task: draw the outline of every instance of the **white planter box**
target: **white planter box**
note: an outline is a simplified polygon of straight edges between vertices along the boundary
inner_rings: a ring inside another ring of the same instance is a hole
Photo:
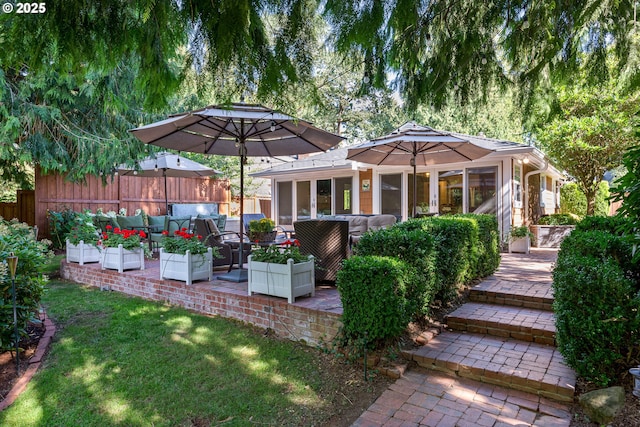
[[[212,276],[213,262],[212,249],[208,247],[208,252],[204,254],[200,254],[192,255],[189,251],[184,255],[165,252],[164,248],[160,248],[160,279],[172,279],[185,281],[187,285],[191,285],[194,280],[205,280],[212,281]]]
[[[572,232],[576,227],[572,225],[531,225],[530,228],[534,235],[533,246],[541,248],[543,247],[548,248],[553,248],[560,247],[562,240]]]
[[[287,298],[289,303],[294,303],[296,297],[304,295],[315,296],[315,264],[312,256],[309,257],[309,261],[301,263],[294,264],[292,259],[288,260],[287,264],[278,264],[262,262],[254,262],[251,254],[248,258],[248,295],[251,296],[254,292],[279,297]]]
[[[66,256],[67,262],[75,262],[83,265],[86,263],[96,262],[100,262],[101,258],[101,252],[96,246],[84,243],[84,241],[80,241],[78,245],[73,245],[67,239],[66,244]]]
[[[145,270],[144,259],[144,251],[141,242],[140,248],[133,250],[124,249],[121,244],[117,247],[108,247],[102,249],[102,269],[114,269],[121,273],[125,270],[136,269]]]
[[[522,253],[529,254],[530,250],[530,238],[531,237],[527,236],[522,238],[517,238],[510,240],[509,245],[509,253],[515,252],[516,253]]]

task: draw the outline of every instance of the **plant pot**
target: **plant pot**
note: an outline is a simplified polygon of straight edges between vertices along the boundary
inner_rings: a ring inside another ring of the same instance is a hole
[[[252,260],[252,254],[248,258],[248,295],[251,296],[254,292],[279,297],[287,298],[289,303],[294,303],[296,297],[304,295],[315,296],[315,263],[312,256],[309,257],[309,261],[295,264],[292,259],[288,259],[287,264],[278,264],[263,262],[256,262]]]
[[[212,281],[212,276],[213,262],[212,249],[209,247],[207,253],[201,254],[191,254],[189,250],[184,255],[165,252],[164,248],[160,248],[160,279],[172,279],[185,281],[187,285],[191,285],[194,280],[205,280]]]
[[[575,225],[531,225],[530,227],[534,236],[532,244],[536,247],[554,248],[559,247],[563,239],[571,233],[575,229]]]
[[[275,239],[277,235],[277,231],[263,232],[261,232],[249,231],[249,238],[251,242],[273,242]]]
[[[102,249],[102,269],[114,269],[121,273],[125,270],[138,269],[144,270],[144,251],[141,243],[139,248],[132,250],[124,249],[121,244],[117,247],[107,247]]]
[[[528,254],[530,251],[530,236],[525,236],[527,237],[512,238],[509,243],[509,253],[523,253]]]
[[[101,254],[99,249],[96,246],[84,243],[84,241],[80,241],[78,245],[74,245],[67,240],[66,243],[66,256],[67,262],[75,262],[84,265],[83,263],[100,262],[101,258]]]

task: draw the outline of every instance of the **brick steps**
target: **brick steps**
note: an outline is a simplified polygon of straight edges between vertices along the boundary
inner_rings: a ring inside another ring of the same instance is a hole
[[[549,283],[545,283],[525,281],[511,281],[499,280],[495,277],[484,281],[471,289],[469,299],[474,302],[484,302],[484,303],[505,305],[552,311],[553,295]]]
[[[471,302],[463,305],[447,316],[446,321],[449,328],[453,330],[510,338],[547,345],[555,345],[555,320],[552,312],[541,310]]]
[[[418,349],[404,352],[404,357],[415,361],[419,366],[458,375],[458,376],[509,388],[560,401],[569,402],[573,400],[576,378],[574,372],[566,366],[560,353],[553,347],[540,344],[484,335],[453,332],[445,332],[432,339],[429,343]]]

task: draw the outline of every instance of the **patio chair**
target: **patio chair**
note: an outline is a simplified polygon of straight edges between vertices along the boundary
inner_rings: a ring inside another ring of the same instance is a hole
[[[173,236],[175,232],[184,228],[190,231],[191,227],[191,216],[169,216],[167,229],[169,236]]]
[[[119,225],[121,229],[134,230],[142,230],[145,228],[144,219],[142,215],[138,215],[128,216],[117,215],[116,220]]]
[[[115,218],[109,216],[103,215],[95,215],[94,219],[93,220],[95,226],[103,232],[107,232],[106,226],[109,225],[113,227],[114,228],[120,228],[120,226],[115,219]]]
[[[159,246],[163,236],[162,231],[168,230],[169,216],[165,215],[159,216],[148,216],[149,234],[154,249],[157,249]]]
[[[214,221],[210,218],[206,219],[196,218],[194,224],[194,232],[198,235],[202,236],[205,245],[218,248],[221,258],[214,258],[214,266],[229,265],[228,271],[231,271],[234,264],[239,264],[240,235],[235,232],[220,232],[217,227]],[[251,243],[243,243],[243,262],[247,263],[247,259],[251,252]],[[223,241],[223,236],[232,235],[238,238],[238,242]]]
[[[349,239],[349,225],[348,221],[340,220],[323,220],[314,219],[294,222],[295,235],[300,244],[300,253],[313,255],[316,259],[316,281],[322,281],[335,282],[336,278],[337,272],[342,266],[342,261],[347,258]]]

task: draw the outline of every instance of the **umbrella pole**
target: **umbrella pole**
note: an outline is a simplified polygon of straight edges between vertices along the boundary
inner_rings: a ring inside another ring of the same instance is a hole
[[[240,214],[239,225],[240,229],[239,232],[240,238],[239,245],[239,253],[238,268],[237,270],[233,270],[223,275],[219,276],[219,279],[236,282],[244,282],[248,281],[248,271],[243,268],[244,244],[244,222],[243,218],[244,208],[244,165],[246,158],[246,148],[243,142],[240,142]]]
[[[416,218],[417,196],[417,190],[416,159],[416,155],[414,151],[413,157],[411,160],[411,164],[413,167],[413,189],[412,218]]]

